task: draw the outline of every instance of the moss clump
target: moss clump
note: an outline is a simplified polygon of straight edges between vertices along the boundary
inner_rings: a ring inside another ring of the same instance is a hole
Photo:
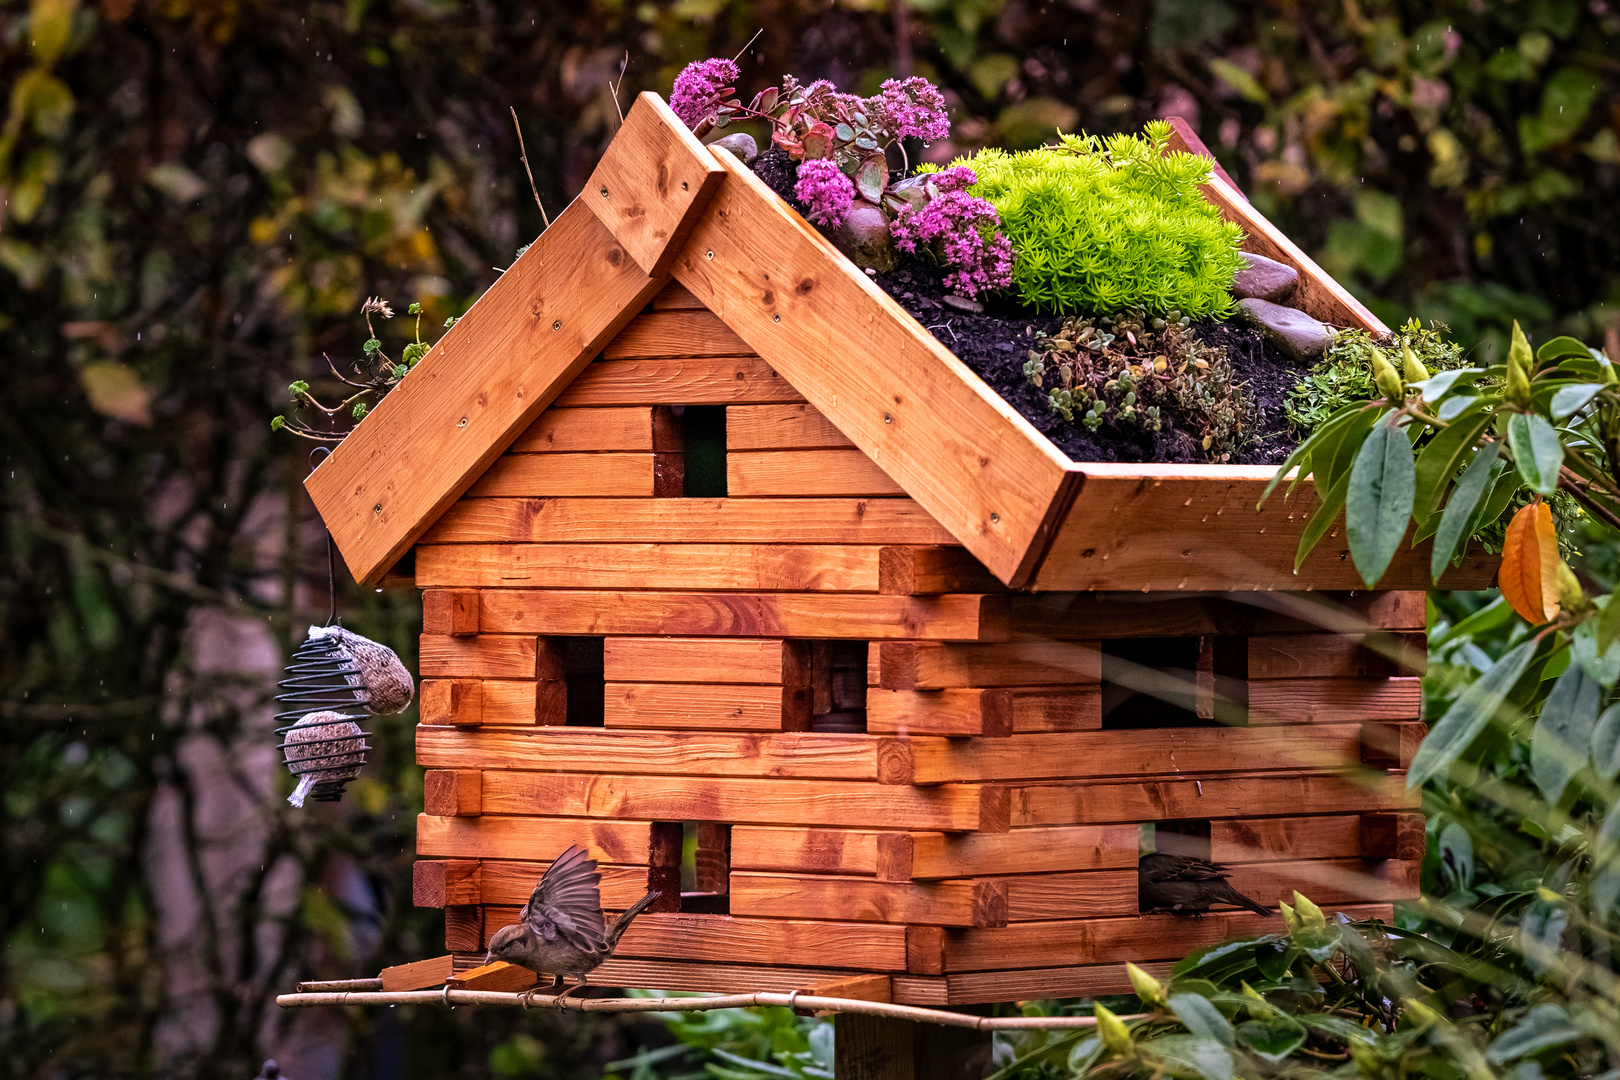
[[[989,201],[1000,214],[1002,230],[1014,246],[1013,287],[1021,303],[1037,310],[1064,314],[1136,308],[1157,316],[1176,309],[1193,318],[1226,315],[1234,308],[1230,284],[1243,263],[1238,253],[1242,232],[1199,194],[1199,186],[1209,178],[1208,160],[1182,152],[1164,153],[1172,128],[1164,121],[1149,122],[1143,135],[1063,136],[1061,144],[1021,153],[987,150],[952,164],[973,168],[979,180],[968,191]]]
[[[1300,441],[1347,404],[1382,397],[1374,383],[1371,356],[1379,350],[1399,369],[1401,342],[1406,341],[1422,364],[1432,372],[1467,366],[1461,347],[1446,338],[1446,328],[1437,324],[1425,329],[1415,318],[1403,326],[1392,342],[1380,342],[1363,329],[1340,330],[1331,346],[1289,394],[1284,407],[1291,431]]]

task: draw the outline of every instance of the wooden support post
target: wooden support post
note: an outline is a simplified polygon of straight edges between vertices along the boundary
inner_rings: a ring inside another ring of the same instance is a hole
[[[968,1080],[986,1075],[991,1070],[992,1036],[988,1031],[920,1024],[912,1021],[845,1013],[836,1016],[835,1072],[839,1080]]]
[[[661,894],[648,910],[654,912],[677,912],[681,910],[681,863],[683,843],[682,823],[678,821],[655,821],[650,824],[648,889],[657,891]]]

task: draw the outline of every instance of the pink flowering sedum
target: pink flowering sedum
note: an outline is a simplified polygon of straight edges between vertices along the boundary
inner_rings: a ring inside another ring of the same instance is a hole
[[[882,84],[879,95],[868,102],[869,107],[880,118],[875,126],[882,126],[895,138],[915,137],[926,142],[946,137],[949,133],[949,124],[943,94],[925,78],[914,76],[903,80],[887,80]]]
[[[712,120],[716,117],[719,107],[730,95],[740,76],[739,68],[731,59],[711,58],[690,64],[675,78],[669,103],[672,110],[690,128],[695,128],[705,120]]]
[[[795,197],[808,207],[808,217],[812,222],[831,227],[841,225],[849,213],[854,197],[854,185],[834,161],[826,159],[804,160],[799,166],[794,192]]]
[[[913,253],[919,245],[932,245],[950,271],[943,280],[946,287],[968,297],[1007,287],[1012,281],[1013,250],[1010,241],[999,232],[1000,216],[990,203],[955,186],[962,178],[958,175],[947,178],[941,187],[951,186],[920,209],[906,207],[891,225],[891,232],[898,248]],[[974,175],[970,169],[957,168],[938,175],[958,174]]]

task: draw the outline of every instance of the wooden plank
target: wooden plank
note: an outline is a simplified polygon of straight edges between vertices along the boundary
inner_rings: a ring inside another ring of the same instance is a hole
[[[931,595],[968,591],[998,591],[1001,583],[965,549],[953,546],[909,547],[885,547],[880,554],[880,592],[886,595]]]
[[[413,905],[419,907],[442,908],[454,906],[459,907],[477,903],[479,892],[480,863],[475,860],[418,860],[413,863]]]
[[[482,773],[471,770],[442,770],[428,769],[424,776],[424,813],[435,816],[462,817],[481,815],[481,793]]]
[[[740,162],[723,151],[711,151],[729,173],[674,266],[675,276],[791,382],[800,392],[1006,583],[1023,585],[1046,541],[1050,511],[1069,496],[1068,459],[774,194]],[[861,326],[861,356],[881,356],[882,363],[855,362],[848,348],[848,328]]]
[[[407,991],[440,986],[451,976],[453,967],[453,956],[446,955],[383,968],[380,974],[383,992]]]
[[[1255,818],[1210,822],[1210,859],[1223,864],[1274,860],[1354,857],[1365,854],[1382,856],[1382,852],[1364,852],[1362,844],[1362,823],[1366,818],[1359,815],[1327,815],[1310,817]]]
[[[690,291],[675,281],[671,281],[652,299],[650,307],[654,310],[691,310],[700,309],[704,306]]]
[[[1233,591],[1287,589],[1349,590],[1363,587],[1340,527],[1332,528],[1295,574],[1294,561],[1300,533],[1319,505],[1313,485],[1304,483],[1285,499],[1280,489],[1260,510],[1255,507],[1276,469],[1268,466],[1234,466],[1086,463],[1077,467],[1084,476],[1083,488],[1057,530],[1030,587],[1040,591],[1085,590],[1210,590]],[[1382,589],[1417,589],[1431,587],[1428,541],[1415,548],[1403,542],[1379,585]],[[1484,589],[1494,580],[1499,559],[1476,548],[1464,557],[1461,567],[1448,570],[1439,588]]]
[[[487,680],[480,682],[479,709],[476,715],[479,723],[537,725],[563,725],[566,721],[566,684],[558,679],[522,680]]]
[[[495,962],[454,975],[446,980],[446,984],[450,989],[473,990],[492,992],[520,992],[534,987],[538,980],[536,973],[528,969],[502,961]]]
[[[473,637],[454,637],[431,634],[420,635],[419,673],[422,677],[491,678],[532,678],[536,677],[538,644],[534,634],[483,633]]]
[[[1253,769],[1256,763],[1279,769],[1347,769],[1361,762],[1361,725],[1345,724],[1290,728],[1233,728],[1217,726],[1045,734],[1016,734],[1007,739],[981,742],[912,739],[903,751],[897,748],[890,774],[916,784],[1026,780],[1152,776],[1172,767],[1203,777]]]
[[[809,730],[811,697],[808,687],[642,683],[607,683],[605,689],[605,723],[608,728],[658,728],[676,731],[699,730],[776,732],[805,732]]]
[[[877,780],[881,739],[861,734],[809,734],[745,735],[696,732],[682,733],[557,727],[469,731],[419,727],[416,733],[417,761],[425,767],[549,770],[684,776],[776,777],[795,779]]]
[[[869,783],[787,779],[661,777],[491,771],[483,779],[484,815],[541,813],[578,818],[642,819],[652,821],[717,821],[738,824],[783,824],[858,826],[879,820],[898,829],[1005,832],[1007,807],[1004,790],[993,786],[951,785],[928,789],[913,789]]]
[[[774,450],[853,449],[855,445],[830,421],[810,404],[787,404],[783,405],[738,405],[727,408],[726,435],[728,452]]]
[[[820,913],[835,912],[843,918],[864,922],[913,923],[966,927],[1002,926],[1007,923],[1007,890],[1004,882],[987,880],[922,884],[881,882],[866,878],[733,871],[730,878],[731,909],[734,914],[769,916],[777,918],[812,917]]]
[[[549,862],[531,862],[486,860],[479,863],[477,902],[488,905],[509,905],[519,907],[527,902],[545,870],[549,868]],[[600,866],[602,903],[607,910],[622,910],[637,902],[648,890],[648,868],[639,866],[607,866]]]
[[[978,1080],[994,1068],[994,1046],[991,1032],[955,1027],[944,1027],[896,1018],[849,1013],[838,1015],[833,1070],[839,1080]]]
[[[1133,867],[1128,869],[1063,873],[1041,872],[998,879],[1007,885],[1009,923],[1136,914],[1139,908],[1137,870]]]
[[[734,497],[873,496],[904,495],[908,493],[869,458],[858,450],[800,450],[727,452],[727,493]]]
[[[909,834],[855,829],[817,829],[786,827],[735,825],[731,833],[731,865],[734,870],[771,870],[793,872],[820,872],[853,875],[877,876],[882,858],[881,846],[884,839],[906,839],[909,847]]]
[[[659,289],[664,281],[647,276],[586,206],[572,203],[429,353],[304,482],[307,490],[356,580],[370,582],[380,577],[538,414]]]
[[[421,683],[419,702],[420,722],[425,725],[479,726],[483,718],[483,683],[475,679],[424,679]]]
[[[1337,593],[1328,592],[1164,593],[1059,593],[1013,596],[1010,600],[1014,638],[1075,641],[1105,638],[1167,637],[1301,632],[1364,633],[1379,630],[1423,630],[1426,620],[1426,592],[1412,591]]]
[[[455,504],[424,538],[425,542],[618,542],[629,536],[645,542],[886,544],[950,542],[950,535],[910,499],[719,499],[685,498],[676,500],[559,498],[515,500],[469,500]]]
[[[874,734],[1005,737],[1012,733],[1012,692],[1004,689],[960,689],[929,691],[893,691],[870,688],[867,695],[867,731]]]
[[[633,497],[680,496],[679,485],[672,482],[673,456],[648,453],[549,453],[541,454],[506,454],[497,459],[467,493],[466,498],[573,496]]]
[[[749,355],[752,351],[713,311],[701,310],[656,311],[636,316],[603,350],[603,359],[674,359],[708,357],[733,357]]]
[[[1427,731],[1427,725],[1420,723],[1369,722],[1361,726],[1362,762],[1372,768],[1405,770],[1409,768]]]
[[[879,685],[892,690],[919,690],[961,687],[1036,686],[1050,684],[1094,684],[1100,682],[1101,668],[1100,642],[1020,641],[1002,644],[965,646],[920,642],[885,642],[875,651],[880,663]]]
[[[814,960],[835,961],[847,967],[877,971],[905,971],[906,952],[904,927],[855,920],[832,908],[827,911],[841,915],[839,921],[806,920],[783,917],[755,918],[721,915],[649,913],[638,918],[625,933],[614,955],[624,957],[673,958],[725,962],[745,956],[752,962],[776,965]]]
[[[936,1008],[999,1002],[1012,1002],[1038,999],[1092,997],[1129,994],[1133,991],[1123,965],[1109,964],[1027,970],[952,974],[937,978],[914,976],[895,976],[892,980],[894,1002]],[[1172,963],[1140,964],[1151,975],[1167,981]]]
[[[655,406],[584,408],[565,408],[553,406],[542,413],[512,444],[508,453],[565,452],[593,453],[610,452],[680,452],[682,445],[678,424],[668,409]]]
[[[1237,938],[1251,937],[1283,930],[1281,915],[1264,917],[1242,910],[1224,909],[1196,918],[1160,913],[1098,918],[1013,923],[1001,928],[978,928],[945,933],[937,939],[942,946],[940,964],[944,972],[1003,971],[1010,969],[1044,969],[1058,965],[1163,961],[1176,960],[1198,948]],[[1330,920],[1339,910],[1352,918],[1388,916],[1389,904],[1329,904],[1323,908]]]
[[[506,589],[483,592],[480,625],[484,631],[606,635],[739,636],[854,639],[1005,640],[1007,597],[995,595],[960,595],[925,598],[828,594],[572,591]]]
[[[479,605],[476,589],[427,589],[423,595],[423,628],[425,633],[455,636],[468,636],[477,634]]]
[[[1294,678],[1383,678],[1401,675],[1422,675],[1425,667],[1425,635],[1421,633],[1402,634],[1348,635],[1322,634],[1250,637],[1245,644],[1246,668],[1228,673],[1251,680]]]
[[[589,857],[605,863],[647,865],[649,856],[649,829],[645,822],[587,820],[556,817],[490,817],[486,791],[486,816],[475,818],[448,818],[419,815],[417,819],[417,855],[466,859],[500,859],[550,862],[571,844],[580,845]]]
[[[813,996],[888,1003],[891,999],[891,985],[889,976],[865,975],[808,984],[802,988],[808,996]]]
[[[1325,679],[1307,678],[1250,682],[1248,689],[1248,715],[1251,723],[1316,723],[1352,720],[1417,720],[1422,712],[1422,680],[1414,676],[1384,679]]]
[[[1027,873],[1036,870],[1047,873],[1127,868],[1134,870],[1138,860],[1137,826],[1133,823],[1128,825],[1091,825],[1018,829],[996,835],[980,834],[956,835],[913,833],[912,838],[912,878],[919,880],[942,879],[968,876]]]
[[[566,407],[643,405],[765,403],[801,403],[804,397],[766,362],[755,356],[676,358],[672,359],[624,360],[599,360],[589,365],[557,398],[557,404]]]
[[[1362,812],[1411,808],[1421,805],[1421,793],[1406,790],[1404,774],[1392,773],[1361,777],[1353,774],[1299,775],[1143,779],[1127,783],[1089,782],[1018,786],[1011,789],[1013,826],[1067,824],[1085,822],[1170,820],[1249,816],[1258,808],[1283,808],[1296,813]]]
[[[802,686],[809,684],[809,650],[805,642],[750,638],[613,637],[606,640],[604,648],[605,679],[610,682],[722,683]]]
[[[1274,906],[1280,901],[1291,902],[1296,890],[1322,905],[1396,901],[1417,898],[1420,894],[1419,879],[1421,862],[1392,859],[1373,859],[1293,860],[1234,865],[1229,866],[1232,887],[1263,904]]]
[[[656,93],[645,92],[638,95],[583,189],[583,199],[639,266],[653,276],[665,275],[682,248],[700,210],[708,204],[723,176],[688,128]]]
[[[647,589],[772,590],[850,592],[877,592],[878,580],[878,548],[856,546],[802,544],[760,545],[621,543],[617,544],[419,544],[417,548],[417,582],[424,584],[450,583],[487,587],[612,588],[631,583]]]
[[[613,957],[590,975],[592,985],[733,993],[744,993],[762,990],[788,993],[809,983],[834,981],[856,977],[862,973],[839,968],[779,967],[713,963],[689,963]]]

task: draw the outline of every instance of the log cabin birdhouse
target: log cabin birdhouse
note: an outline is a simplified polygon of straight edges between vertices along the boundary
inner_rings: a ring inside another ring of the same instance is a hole
[[[1427,550],[1400,553],[1377,592],[1363,590],[1341,538],[1324,541],[1295,574],[1294,547],[1316,503],[1310,485],[1255,510],[1271,467],[1072,462],[733,157],[703,147],[656,96],[642,95],[581,194],[308,480],[308,490],[357,579],[374,582],[408,556],[424,603],[418,761],[428,772],[415,863],[417,903],[444,907],[449,949],[471,962],[515,915],[549,860],[576,842],[602,864],[604,906],[622,910],[653,886],[666,894],[630,931],[593,983],[713,991],[828,989],[929,1006],[1119,992],[1126,960],[1154,969],[1202,944],[1281,926],[1256,914],[1219,908],[1203,920],[1139,911],[1136,863],[1144,849],[1188,853],[1228,864],[1238,890],[1271,905],[1300,889],[1332,913],[1389,918],[1391,901],[1416,896],[1424,829],[1403,772],[1420,737]],[[1258,251],[1296,266],[1319,317],[1341,326],[1383,327],[1218,177],[1208,191]],[[1469,555],[1449,579],[1458,588],[1488,583],[1489,560]]]

